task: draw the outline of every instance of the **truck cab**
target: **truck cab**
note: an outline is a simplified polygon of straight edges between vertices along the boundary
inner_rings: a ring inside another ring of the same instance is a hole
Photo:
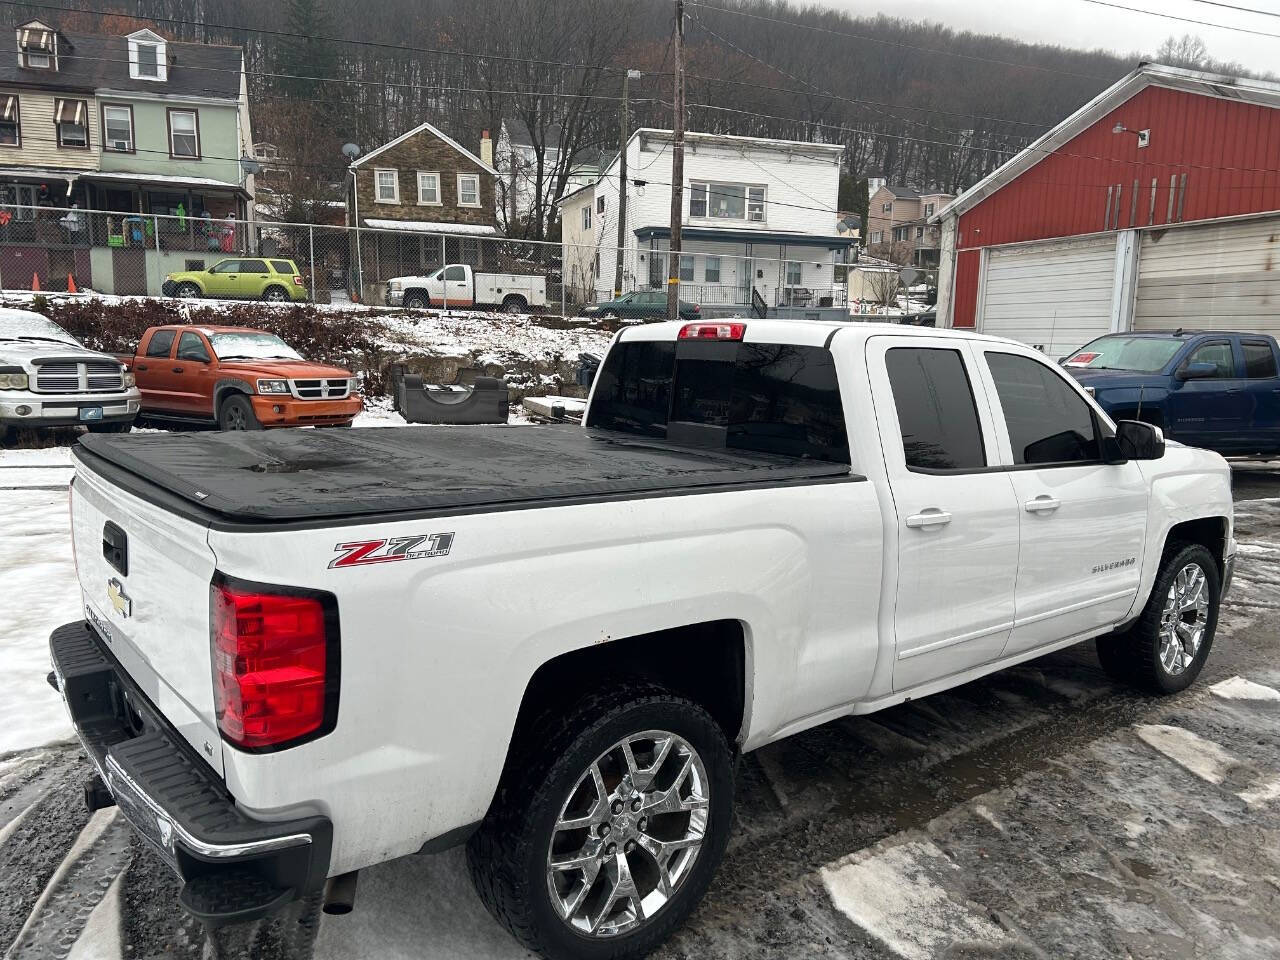
[[[545,277],[534,275],[477,272],[468,264],[447,264],[429,275],[396,277],[388,281],[384,301],[386,305],[414,309],[435,308],[440,309],[482,307],[496,307],[507,313],[518,314],[526,312],[531,308],[541,308],[547,305]]]
[[[1169,439],[1235,456],[1280,456],[1280,351],[1274,338],[1265,334],[1221,331],[1192,331],[1180,330],[1111,334],[1090,342],[1065,360],[1063,364],[1107,412],[1118,419],[1139,419],[1159,426]]]

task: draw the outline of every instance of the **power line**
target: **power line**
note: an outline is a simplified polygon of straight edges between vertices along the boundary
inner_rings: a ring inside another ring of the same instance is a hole
[[[1275,17],[1280,17],[1280,12],[1263,10],[1255,8],[1240,6],[1223,2],[1219,2],[1219,0],[1193,0],[1196,2],[1211,6],[1233,10],[1247,13]]]
[[[1280,33],[1269,32],[1245,27],[1234,26],[1130,6],[1108,0],[1081,0],[1085,2],[1100,6],[1129,12],[1138,13],[1191,24],[1232,31],[1257,36],[1280,39]]]

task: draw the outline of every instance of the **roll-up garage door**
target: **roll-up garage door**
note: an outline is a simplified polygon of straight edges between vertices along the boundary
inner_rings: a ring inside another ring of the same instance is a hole
[[[1143,231],[1140,243],[1134,329],[1143,330],[1178,328],[1251,331],[1280,335],[1280,217],[1267,217],[1207,225]]]
[[[1036,347],[1053,359],[1060,359],[1094,338],[1110,331],[1116,258],[1116,239],[1114,235],[990,248],[987,257],[980,295],[978,328],[981,332],[1020,340]]]

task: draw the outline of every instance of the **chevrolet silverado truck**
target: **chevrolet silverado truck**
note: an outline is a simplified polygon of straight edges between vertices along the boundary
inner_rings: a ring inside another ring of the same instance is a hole
[[[616,336],[595,381],[583,424],[81,438],[70,502],[83,616],[52,634],[52,676],[99,776],[86,789],[91,807],[115,802],[182,878],[181,904],[209,925],[253,917],[322,890],[327,912],[350,910],[361,867],[465,843],[473,881],[488,909],[520,942],[550,958],[640,958],[671,934],[707,890],[731,833],[736,757],[834,718],[880,710],[1090,639],[1111,676],[1158,695],[1187,688],[1207,660],[1235,556],[1229,469],[1219,454],[1165,442],[1153,425],[1113,420],[1059,367],[1025,345],[964,332],[802,321],[739,320],[629,327]]]
[[[388,282],[385,297],[385,305],[412,309],[433,308],[463,308],[493,306],[512,314],[526,313],[531,307],[544,308],[547,303],[545,278],[541,276],[476,272],[467,264],[449,264],[426,276],[406,276],[394,278]]]
[[[81,425],[96,433],[129,431],[140,409],[140,396],[132,374],[114,357],[87,349],[65,330],[39,313],[0,307],[0,440],[6,439],[15,429]]]
[[[1274,338],[1264,333],[1181,330],[1111,334],[1094,340],[1063,361],[1065,367],[1113,418],[1138,419],[1159,426],[1168,438],[1231,456],[1280,458],[1280,350]]]
[[[290,345],[267,331],[239,327],[173,325],[152,327],[145,332],[132,356],[122,354],[119,359],[131,370],[141,392],[143,416],[166,423],[212,424],[225,431],[248,431],[291,426],[347,427],[364,406],[353,374],[347,370],[304,360]]]

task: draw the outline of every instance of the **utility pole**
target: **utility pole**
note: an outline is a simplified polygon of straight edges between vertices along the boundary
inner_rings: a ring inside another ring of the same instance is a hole
[[[624,252],[626,234],[628,177],[627,170],[627,154],[629,135],[629,81],[640,77],[639,71],[629,69],[625,72],[623,80],[619,146],[620,172],[617,234],[617,244],[615,270],[614,298],[620,298],[623,292]]]
[[[683,205],[684,151],[684,132],[685,119],[683,47],[684,35],[684,0],[676,0],[675,13],[674,87],[673,110],[673,154],[671,184],[672,196],[670,220],[670,244],[667,289],[667,319],[673,321],[679,318],[679,278]]]

